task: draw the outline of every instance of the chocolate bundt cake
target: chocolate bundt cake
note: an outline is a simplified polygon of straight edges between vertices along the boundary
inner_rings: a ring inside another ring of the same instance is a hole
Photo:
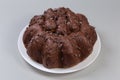
[[[23,38],[23,42],[27,51],[27,54],[34,60],[48,68],[67,68],[75,65],[82,61],[87,57],[89,56],[93,49],[93,47],[97,39],[96,31],[95,30],[89,23],[86,17],[82,14],[77,14],[73,12],[68,8],[60,7],[62,8],[55,9],[51,9],[51,8],[46,11],[45,11],[43,15],[37,15],[32,18],[29,24],[29,25],[24,33]]]

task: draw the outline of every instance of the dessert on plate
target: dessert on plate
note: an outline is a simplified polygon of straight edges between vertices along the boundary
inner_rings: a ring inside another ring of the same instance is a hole
[[[94,27],[90,25],[87,19],[83,14],[75,13],[68,8],[60,7],[61,8],[53,9],[49,8],[48,10],[44,11],[44,14],[40,15],[35,15],[31,20],[29,24],[24,33],[23,38],[23,42],[26,49],[28,55],[35,61],[41,64],[47,68],[68,68],[73,66],[79,63],[88,57],[91,53],[93,49],[93,47],[97,39],[97,35]]]

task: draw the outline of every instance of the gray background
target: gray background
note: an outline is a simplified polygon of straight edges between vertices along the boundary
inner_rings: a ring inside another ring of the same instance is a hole
[[[120,80],[120,0],[0,0],[0,80],[51,80],[99,80]],[[34,15],[43,13],[44,10],[51,7],[53,8],[62,7],[60,6],[68,7],[74,11],[80,13],[78,12],[85,14],[88,18],[89,21],[91,25],[95,26],[97,31],[100,35],[102,43],[102,47],[101,52],[99,56],[95,62],[87,68],[81,71],[75,72],[75,73],[56,75],[58,74],[52,74],[40,71],[32,67],[24,61],[19,52],[17,48],[17,41],[19,33],[30,20]]]

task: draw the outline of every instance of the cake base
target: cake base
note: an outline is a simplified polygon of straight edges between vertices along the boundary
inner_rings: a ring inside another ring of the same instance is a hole
[[[72,67],[68,68],[57,68],[49,69],[45,67],[41,64],[38,63],[30,58],[26,52],[26,48],[24,46],[22,39],[24,32],[26,29],[26,27],[28,27],[28,24],[27,26],[26,25],[20,33],[18,39],[18,44],[17,42],[18,46],[18,49],[20,53],[24,60],[32,66],[42,71],[53,73],[59,73],[57,74],[68,73],[74,72],[80,70],[81,70],[87,67],[92,63],[95,61],[99,54],[101,49],[101,43],[100,38],[97,32],[97,40],[94,45],[92,53],[84,60],[76,65]]]

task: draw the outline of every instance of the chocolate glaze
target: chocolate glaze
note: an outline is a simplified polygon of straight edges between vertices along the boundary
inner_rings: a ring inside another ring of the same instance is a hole
[[[29,24],[29,27],[27,27],[25,32],[24,33],[23,38],[23,42],[27,51],[28,55],[34,60],[48,68],[67,68],[75,65],[82,61],[87,57],[89,56],[93,49],[93,47],[97,39],[95,28],[90,25],[86,17],[82,14],[77,14],[73,12],[68,8],[60,7],[62,8],[55,9],[51,9],[51,8],[45,11],[43,15],[37,15],[32,18]]]

